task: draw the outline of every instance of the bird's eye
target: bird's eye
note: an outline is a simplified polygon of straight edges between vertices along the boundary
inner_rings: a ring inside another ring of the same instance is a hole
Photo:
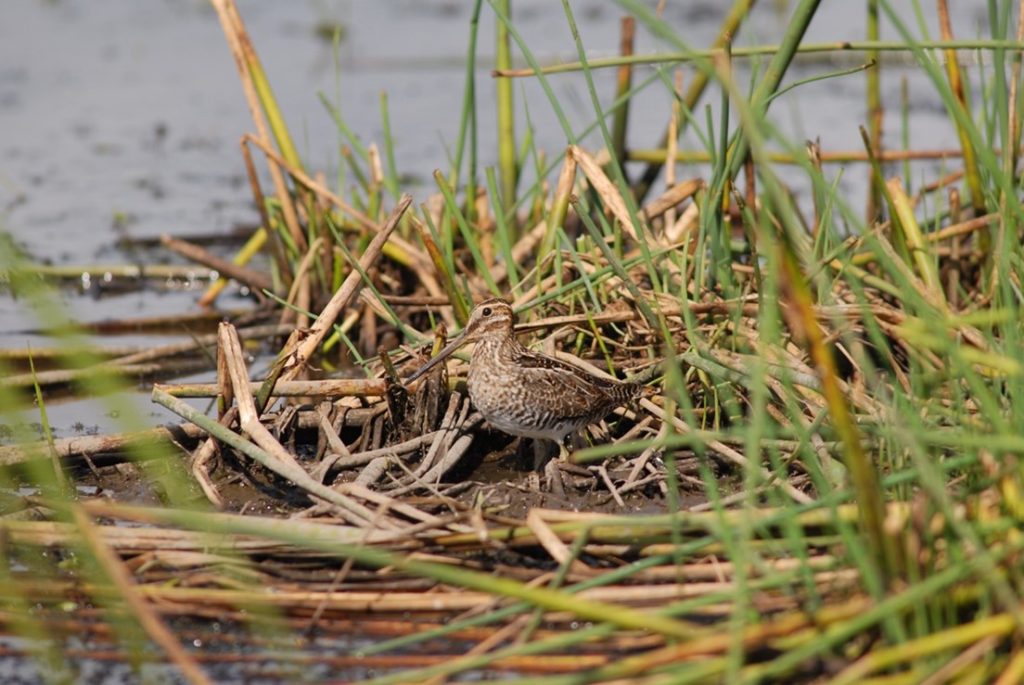
[[[482,311],[482,315],[486,317],[490,316],[493,312],[492,308],[490,307],[484,307]]]

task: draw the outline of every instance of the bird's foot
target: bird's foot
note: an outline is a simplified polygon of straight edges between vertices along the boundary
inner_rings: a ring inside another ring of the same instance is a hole
[[[553,459],[548,461],[544,468],[546,491],[560,498],[565,498],[565,490],[560,465],[560,460]]]
[[[559,451],[558,460],[564,463],[571,463],[571,454],[567,446],[563,443],[561,441],[558,445]]]
[[[545,464],[551,462],[551,453],[547,441],[537,439],[532,440],[533,456],[533,471],[541,471]]]

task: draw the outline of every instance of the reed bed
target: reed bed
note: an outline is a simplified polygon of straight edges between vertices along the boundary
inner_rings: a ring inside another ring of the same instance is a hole
[[[170,663],[188,683],[258,676],[277,681],[442,682],[463,677],[519,678],[546,683],[1019,682],[1024,671],[1022,586],[1021,345],[1020,73],[1024,4],[989,2],[989,36],[958,41],[942,0],[939,40],[906,25],[887,0],[869,0],[867,42],[805,45],[802,38],[820,3],[794,1],[783,41],[771,47],[732,48],[754,3],[736,0],[708,49],[693,49],[647,4],[625,0],[621,58],[590,60],[577,30],[571,2],[562,3],[578,62],[544,68],[515,26],[515,2],[477,0],[470,29],[464,111],[450,167],[419,202],[403,192],[383,98],[383,140],[365,144],[326,98],[342,138],[343,192],[303,166],[234,2],[213,0],[254,119],[241,151],[263,223],[232,261],[213,254],[198,240],[163,239],[164,246],[253,290],[257,310],[182,344],[149,350],[93,350],[70,328],[41,359],[57,368],[11,374],[0,387],[1,410],[15,416],[19,394],[33,388],[45,430],[47,389],[59,385],[104,395],[123,377],[189,354],[212,371],[206,382],[154,384],[152,400],[182,418],[180,424],[82,440],[26,440],[0,448],[5,491],[33,482],[35,490],[7,497],[0,525],[0,622],[25,642],[0,643],[0,653],[31,655],[53,670],[62,655],[82,659]],[[463,360],[409,387],[401,383],[465,323],[473,301],[506,296],[519,314],[518,332],[537,349],[649,387],[643,398],[589,429],[570,460],[540,474],[525,466],[520,444],[487,426],[465,394]],[[862,79],[868,72],[863,151],[834,151],[785,139],[768,109],[814,79]],[[927,75],[959,138],[928,150],[890,147],[877,77],[886,51],[899,51]],[[478,169],[475,98],[478,17],[486,10],[496,17],[501,145],[494,168]],[[566,128],[566,149],[542,152],[517,137],[514,78],[536,78]],[[652,87],[672,93],[662,145],[652,151],[629,145],[628,111]],[[595,122],[586,132],[571,129],[548,82],[556,70],[579,80],[592,102]],[[807,52],[856,52],[864,63],[795,83],[786,76],[795,57]],[[10,283],[38,309],[41,328],[60,327],[51,292],[10,255]],[[870,175],[869,198],[843,197],[833,163],[843,161]],[[653,56],[634,54],[631,37],[639,24],[677,51]],[[116,478],[145,484],[142,495],[87,496]],[[734,61],[758,58],[751,84],[735,80]],[[964,51],[986,55],[974,74],[957,66]],[[678,148],[685,130],[694,131],[705,149]],[[800,189],[778,175],[782,163],[798,170]],[[227,282],[217,282],[200,299],[212,305]],[[704,163],[682,179],[676,161]],[[267,255],[269,273],[248,265],[256,254]],[[879,23],[900,40],[879,42]],[[272,360],[253,370],[254,352]]]

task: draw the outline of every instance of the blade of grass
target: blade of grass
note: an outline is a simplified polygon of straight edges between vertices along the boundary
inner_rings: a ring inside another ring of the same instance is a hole
[[[498,165],[501,184],[501,202],[505,207],[515,207],[519,172],[516,157],[516,138],[514,105],[512,83],[510,79],[498,78],[496,85],[496,98],[498,145]],[[493,0],[492,6],[502,19],[496,22],[495,57],[496,69],[509,69],[512,62],[510,32],[511,4],[510,0]]]
[[[30,367],[30,371],[33,381],[34,392],[44,438],[49,452],[53,474],[53,481],[56,487],[56,492],[61,495],[70,496],[69,482],[55,448],[54,437],[47,413],[45,400],[39,383],[37,379],[34,360],[29,347],[28,359]]]

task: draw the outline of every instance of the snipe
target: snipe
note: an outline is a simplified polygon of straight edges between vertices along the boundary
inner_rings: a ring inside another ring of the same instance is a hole
[[[502,299],[489,299],[474,307],[464,330],[426,364],[407,379],[406,384],[414,381],[442,362],[465,343],[476,342],[471,358],[467,384],[470,400],[491,425],[511,435],[554,440],[564,457],[566,452],[563,442],[567,436],[602,418],[616,407],[638,398],[643,390],[640,384],[602,378],[552,357],[530,351],[517,341],[514,332],[514,315],[511,306]]]

